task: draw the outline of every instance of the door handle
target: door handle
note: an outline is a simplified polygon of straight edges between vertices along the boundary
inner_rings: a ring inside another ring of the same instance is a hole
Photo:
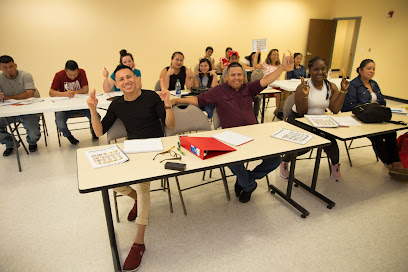
[[[309,56],[313,54],[311,52],[307,52],[306,55]]]

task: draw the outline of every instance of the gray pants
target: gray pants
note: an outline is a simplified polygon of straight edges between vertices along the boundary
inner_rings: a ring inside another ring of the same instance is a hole
[[[26,138],[28,144],[33,145],[37,143],[41,136],[40,128],[39,124],[40,116],[39,114],[32,114],[34,115],[29,115],[15,116],[14,119],[16,122],[21,121],[23,125],[26,130],[27,137]],[[6,145],[6,148],[12,148],[14,145],[11,134],[7,130],[7,126],[5,118],[0,118],[0,143]],[[8,122],[10,123],[14,122],[12,117],[7,117]]]

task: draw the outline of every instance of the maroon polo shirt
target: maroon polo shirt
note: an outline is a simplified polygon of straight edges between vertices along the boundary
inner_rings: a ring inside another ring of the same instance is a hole
[[[260,86],[260,80],[250,83],[244,83],[239,90],[235,90],[227,83],[221,84],[198,96],[198,105],[203,106],[210,104],[215,104],[220,120],[222,128],[228,128],[256,124],[258,123],[254,115],[253,108],[253,97],[260,93],[265,87]]]

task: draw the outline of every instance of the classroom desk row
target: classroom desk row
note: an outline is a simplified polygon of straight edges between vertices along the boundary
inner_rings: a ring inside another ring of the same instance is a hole
[[[286,122],[273,122],[227,129],[255,139],[243,145],[236,147],[236,151],[225,154],[208,159],[202,160],[186,150],[181,162],[187,165],[186,170],[182,172],[164,169],[164,165],[152,159],[157,152],[133,154],[129,154],[129,161],[125,163],[97,169],[93,169],[84,152],[101,148],[97,147],[77,149],[78,185],[80,193],[85,193],[101,191],[112,253],[115,271],[120,271],[121,267],[118,254],[110,204],[108,190],[115,187],[160,179],[167,179],[173,177],[216,168],[225,167],[233,164],[253,161],[273,156],[277,156],[289,153],[296,153],[314,148],[318,148],[312,179],[309,186],[295,177],[296,157],[294,155],[290,165],[290,172],[286,192],[281,191],[271,184],[269,188],[272,194],[276,194],[282,198],[301,213],[301,217],[305,218],[309,215],[309,211],[299,203],[292,199],[291,193],[294,184],[298,185],[327,204],[328,209],[334,208],[335,204],[332,200],[316,191],[322,148],[329,145],[329,141],[316,135],[304,145],[289,142],[271,137],[272,134],[282,128],[303,132],[305,130]],[[331,128],[321,128],[320,130],[330,134],[342,141],[407,129],[407,126],[388,123],[382,124],[364,124],[360,126]],[[177,144],[178,136],[162,137],[163,148],[167,149]],[[217,131],[200,132],[190,136],[207,137],[224,130],[215,130]],[[392,120],[401,121],[408,121],[408,117],[404,115],[394,115]],[[304,117],[296,120],[308,126],[312,126]],[[341,116],[348,116],[352,113],[341,113]],[[117,144],[122,148],[123,144]]]

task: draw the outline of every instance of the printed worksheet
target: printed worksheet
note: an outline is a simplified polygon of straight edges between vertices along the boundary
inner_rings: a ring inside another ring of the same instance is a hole
[[[256,52],[258,49],[262,52],[268,51],[267,50],[267,39],[254,39],[256,40],[252,40],[252,52]]]
[[[93,168],[98,168],[102,167],[121,163],[125,162],[129,160],[128,158],[117,145],[115,145],[102,149],[95,150],[86,152],[86,156],[87,156]]]
[[[275,133],[271,135],[272,137],[295,143],[301,144],[305,144],[313,138],[313,136],[312,134],[295,131],[283,128],[280,129],[280,130]]]

